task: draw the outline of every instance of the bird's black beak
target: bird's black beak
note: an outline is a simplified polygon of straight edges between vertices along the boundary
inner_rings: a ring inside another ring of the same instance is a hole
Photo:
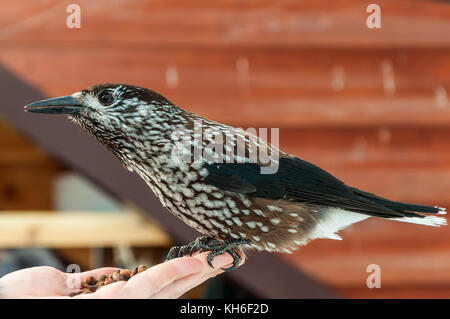
[[[25,111],[29,112],[49,114],[79,114],[84,106],[78,101],[70,95],[68,96],[48,99],[32,103],[25,106]]]

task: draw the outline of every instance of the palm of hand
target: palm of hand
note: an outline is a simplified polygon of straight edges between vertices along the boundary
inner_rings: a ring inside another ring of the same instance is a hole
[[[177,258],[150,268],[145,271],[134,276],[127,282],[123,281],[113,283],[98,289],[95,293],[78,295],[73,298],[93,299],[100,298],[177,298],[194,287],[223,272],[220,268],[232,264],[231,256],[226,254],[215,257],[213,262],[215,269],[211,268],[206,261],[207,252],[190,257]],[[42,266],[15,271],[0,278],[0,298],[70,298],[69,294],[78,287],[89,276],[109,275],[119,268],[102,268],[77,274],[65,273],[52,267]]]

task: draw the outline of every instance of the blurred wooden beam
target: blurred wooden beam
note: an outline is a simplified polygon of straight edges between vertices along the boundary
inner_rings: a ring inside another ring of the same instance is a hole
[[[275,2],[268,0],[261,1],[243,0],[239,1],[169,0],[139,1],[118,1],[100,0],[96,1],[82,0],[77,1],[81,8],[83,25],[80,30],[66,28],[66,11],[67,2],[45,1],[26,1],[4,0],[0,3],[0,12],[4,13],[0,22],[0,45],[6,42],[19,45],[32,44],[36,46],[47,45],[58,47],[65,43],[72,42],[82,46],[115,45],[119,43],[131,47],[145,45],[150,49],[165,46],[217,47],[225,43],[229,47],[269,47],[273,48],[306,47],[412,47],[442,47],[450,45],[450,5],[444,1],[410,0],[380,0],[376,2],[381,8],[382,23],[380,29],[369,29],[366,25],[368,1],[352,0],[300,1],[280,0]]]
[[[73,93],[95,83],[108,82],[130,83],[150,88],[160,92],[176,104],[193,112],[220,122],[243,127],[313,127],[332,128],[341,127],[364,128],[385,125],[395,126],[446,127],[450,122],[450,77],[450,52],[449,48],[427,49],[315,49],[301,50],[296,48],[287,50],[261,49],[231,49],[225,46],[219,50],[211,49],[174,48],[168,47],[151,50],[144,48],[133,50],[128,47],[91,49],[71,43],[60,47],[3,47],[0,51],[0,61],[17,74],[36,86],[50,96],[59,96]],[[178,75],[177,87],[172,87],[167,83],[166,73],[171,67]],[[71,76],[61,81],[55,81],[54,68],[61,69]],[[85,74],[88,69],[96,69],[95,73]]]
[[[169,236],[159,227],[146,219],[135,214],[123,213],[91,212],[62,212],[58,213],[40,212],[10,212],[0,212],[0,248],[38,247],[59,248],[100,247],[111,247],[119,245],[138,246],[167,246],[171,244]]]

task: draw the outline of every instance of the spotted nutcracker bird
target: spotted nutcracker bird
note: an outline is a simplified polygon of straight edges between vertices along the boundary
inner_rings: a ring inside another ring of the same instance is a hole
[[[139,174],[168,210],[204,235],[188,245],[171,248],[167,259],[179,257],[198,251],[210,251],[207,258],[210,265],[214,256],[227,252],[233,256],[234,262],[228,270],[235,269],[241,260],[235,249],[248,248],[276,252],[289,252],[316,238],[341,239],[336,232],[369,217],[375,217],[433,226],[446,225],[446,219],[438,216],[426,216],[417,213],[444,214],[446,209],[392,201],[347,185],[320,168],[295,156],[282,152],[262,139],[244,131],[199,116],[178,107],[161,95],[149,89],[129,85],[108,83],[96,85],[68,96],[49,99],[29,104],[24,109],[29,112],[48,114],[66,114],[76,123],[84,128],[121,160],[126,168]],[[263,168],[268,168],[268,163],[252,157],[251,146],[265,147],[268,154],[278,154],[274,162],[278,170],[263,174]],[[189,135],[194,138],[193,146],[206,151],[194,158],[188,153],[187,157],[173,156],[178,153],[184,156],[189,147],[173,152],[184,141],[189,141]],[[223,152],[207,147],[222,133]],[[198,122],[202,131],[209,129],[216,133],[203,136],[198,130]],[[238,138],[243,141],[240,145],[244,152],[238,150]],[[186,135],[176,136],[178,131],[182,131]]]

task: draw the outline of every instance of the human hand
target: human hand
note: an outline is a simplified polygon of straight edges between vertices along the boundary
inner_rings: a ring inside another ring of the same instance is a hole
[[[71,298],[84,299],[113,298],[133,299],[144,298],[178,298],[186,292],[207,280],[223,272],[220,268],[225,268],[231,265],[233,260],[229,254],[224,254],[214,257],[213,263],[214,269],[207,264],[206,257],[209,252],[205,252],[194,256],[178,258],[159,264],[133,276],[129,281],[119,281],[105,286],[93,293],[77,295]],[[78,287],[71,287],[71,283],[84,281],[89,276],[97,277],[102,274],[107,276],[118,269],[109,267],[89,271],[81,273],[65,273],[49,266],[41,266],[15,271],[0,278],[0,298],[70,298],[69,293]]]

